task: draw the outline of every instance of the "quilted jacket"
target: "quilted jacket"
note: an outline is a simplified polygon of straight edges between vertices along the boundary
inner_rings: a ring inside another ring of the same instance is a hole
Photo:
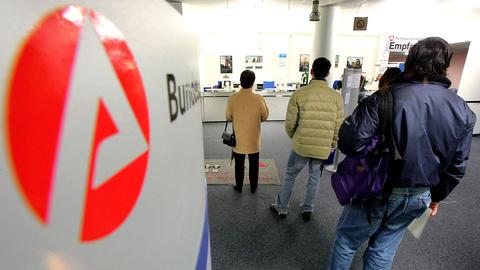
[[[285,124],[285,128],[288,135],[292,140],[292,145],[293,149],[298,155],[320,159],[327,159],[332,150],[336,146],[338,138],[338,131],[344,117],[343,102],[341,95],[331,88],[327,87],[327,82],[323,80],[312,80],[309,85],[305,86],[294,92],[289,101]]]

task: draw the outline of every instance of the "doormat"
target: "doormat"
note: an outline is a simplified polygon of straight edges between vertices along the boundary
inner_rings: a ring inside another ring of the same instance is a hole
[[[205,171],[207,180],[207,184],[214,185],[226,185],[235,183],[235,162],[234,160],[230,166],[230,159],[205,159]],[[258,185],[280,185],[280,181],[274,159],[259,159],[259,174]],[[244,184],[249,184],[248,169],[248,159],[245,159],[245,165]]]

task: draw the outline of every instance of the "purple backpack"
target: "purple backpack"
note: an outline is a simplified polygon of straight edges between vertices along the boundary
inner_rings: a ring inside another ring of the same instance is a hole
[[[338,164],[336,172],[331,175],[331,183],[340,204],[344,205],[348,204],[352,201],[360,201],[381,192],[387,179],[390,156],[388,151],[375,154],[375,149],[379,144],[380,140],[379,136],[375,136],[365,148],[359,156],[347,156],[343,161]]]
[[[391,134],[391,127],[393,111],[393,98],[390,91],[386,91],[379,95],[379,109],[380,121],[379,128],[382,134],[374,136],[361,152],[354,156],[346,156],[345,159],[338,164],[336,172],[331,175],[331,184],[341,205],[349,204],[350,202],[361,201],[381,192],[388,178],[388,174],[391,158],[391,145],[396,151]]]

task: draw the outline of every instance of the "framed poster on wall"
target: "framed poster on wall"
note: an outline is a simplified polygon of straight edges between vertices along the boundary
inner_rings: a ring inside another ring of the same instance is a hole
[[[254,64],[263,63],[263,56],[255,55],[257,56],[249,55],[245,57],[245,63],[248,64]]]
[[[308,54],[300,54],[299,68],[299,72],[303,72],[307,71],[308,73],[309,67],[310,55]]]
[[[221,56],[220,57],[220,73],[232,73],[233,69],[232,67],[233,65],[233,60],[231,55],[223,55]]]
[[[363,57],[347,57],[347,68],[361,69],[363,65]]]

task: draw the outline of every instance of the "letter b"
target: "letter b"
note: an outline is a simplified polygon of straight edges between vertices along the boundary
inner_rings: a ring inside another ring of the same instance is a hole
[[[178,103],[177,98],[175,94],[176,90],[176,83],[173,74],[167,74],[167,84],[169,101],[169,105],[170,117],[172,123],[177,117],[178,113]],[[175,109],[173,111],[172,101],[175,105]]]

